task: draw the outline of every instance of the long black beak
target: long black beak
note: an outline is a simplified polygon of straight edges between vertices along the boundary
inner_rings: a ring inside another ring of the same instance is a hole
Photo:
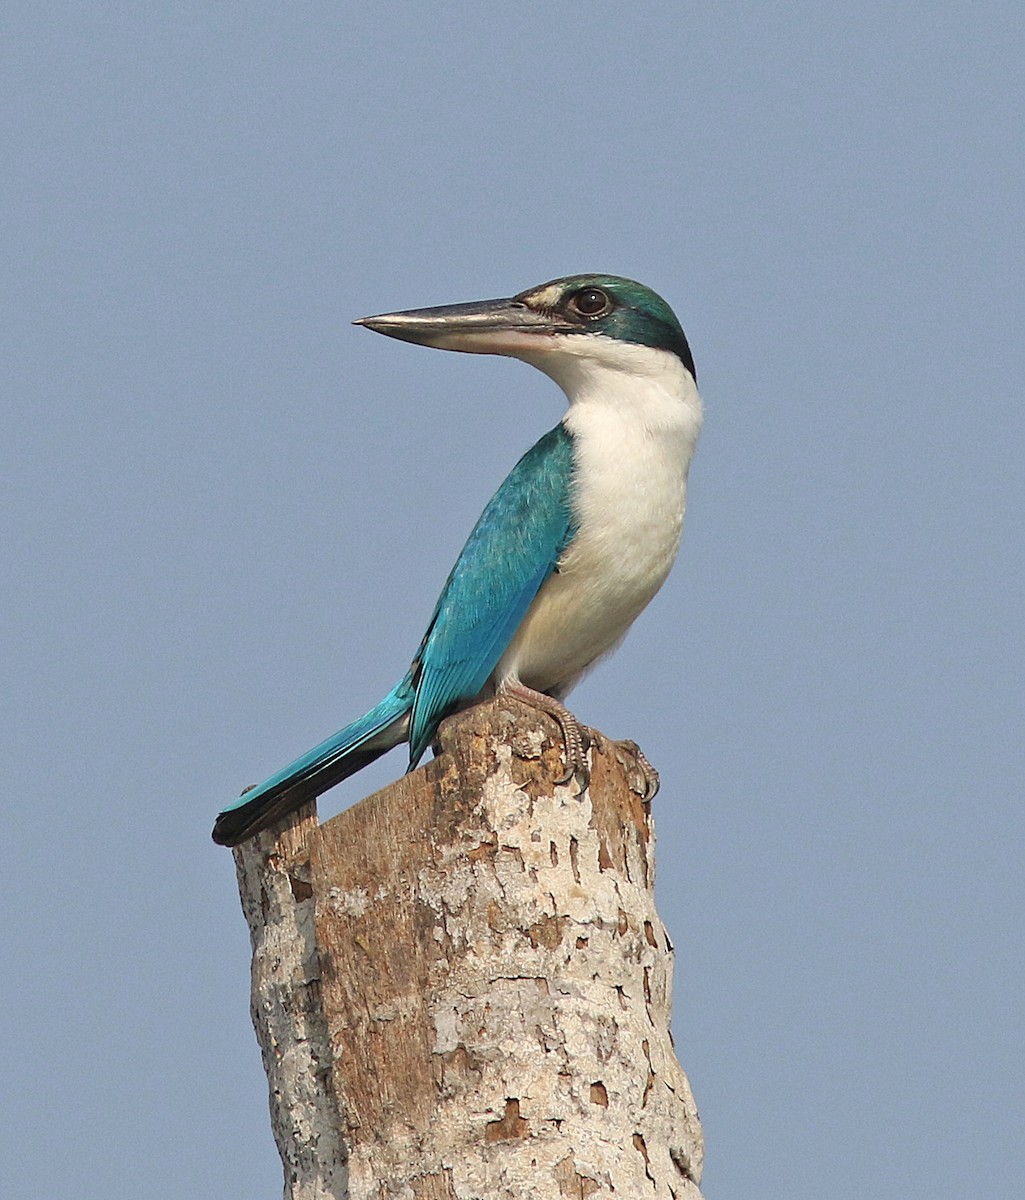
[[[465,303],[365,317],[353,323],[404,341],[460,352],[514,355],[540,349],[546,336],[566,330],[566,325],[558,318],[531,309],[520,300],[514,298]]]

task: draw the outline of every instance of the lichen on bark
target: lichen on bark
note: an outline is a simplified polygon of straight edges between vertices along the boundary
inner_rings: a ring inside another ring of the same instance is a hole
[[[284,938],[296,936],[299,908],[307,914],[305,972],[319,1012],[296,1024],[296,1044],[321,1081],[315,1120],[334,1120],[343,1159],[331,1192],[308,1190],[286,1176],[286,1196],[370,1200],[543,1200],[602,1195],[697,1200],[704,1148],[696,1108],[669,1036],[673,950],[654,906],[654,836],[649,808],[636,789],[636,769],[613,742],[592,746],[590,787],[562,783],[561,743],[554,722],[513,700],[501,699],[468,710],[443,725],[438,758],[304,836],[286,887],[269,907],[247,903],[250,924],[280,921]],[[254,958],[254,1016],[259,1030],[266,999],[283,983],[257,971]],[[266,871],[272,834],[264,834],[249,876]],[[276,1032],[274,1056],[293,1054]]]

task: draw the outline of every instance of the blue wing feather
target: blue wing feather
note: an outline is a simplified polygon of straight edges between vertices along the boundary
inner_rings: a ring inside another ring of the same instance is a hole
[[[422,756],[444,714],[480,693],[545,580],[556,567],[560,556],[576,532],[571,507],[573,461],[571,436],[561,423],[542,437],[520,460],[483,511],[445,585],[413,667],[416,690],[409,733],[411,770]]]
[[[482,513],[444,587],[416,658],[404,679],[372,710],[238,799],[217,817],[214,840],[232,846],[368,764],[404,737],[405,713],[409,712],[410,770],[418,763],[445,714],[479,695],[543,583],[557,566],[561,554],[576,532],[571,506],[573,464],[571,434],[560,424],[537,442],[519,461]]]

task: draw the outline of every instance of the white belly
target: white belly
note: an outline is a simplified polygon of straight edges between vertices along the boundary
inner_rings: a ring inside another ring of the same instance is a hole
[[[652,420],[651,405],[573,404],[564,421],[573,436],[575,471],[572,499],[579,530],[555,573],[543,585],[492,677],[494,684],[515,679],[537,690],[563,696],[596,660],[613,649],[664,582],[677,553],[683,522],[687,471],[700,423],[700,409],[696,414],[674,397],[672,406],[655,405],[658,421]]]

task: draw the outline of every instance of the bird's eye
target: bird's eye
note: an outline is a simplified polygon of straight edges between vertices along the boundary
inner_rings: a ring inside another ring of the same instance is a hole
[[[574,294],[571,299],[571,306],[580,314],[589,318],[597,318],[611,309],[611,301],[609,296],[606,292],[598,288],[590,287],[582,289]]]

